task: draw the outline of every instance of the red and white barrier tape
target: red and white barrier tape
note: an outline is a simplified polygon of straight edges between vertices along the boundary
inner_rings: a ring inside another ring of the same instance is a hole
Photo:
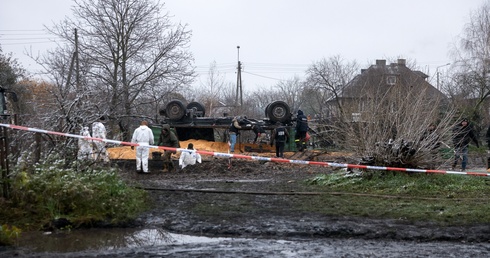
[[[286,163],[308,165],[314,165],[335,167],[344,168],[370,169],[374,170],[397,171],[421,173],[452,174],[478,176],[490,176],[490,173],[476,172],[470,172],[448,171],[442,170],[420,169],[390,167],[374,166],[350,164],[327,162],[316,161],[294,160],[278,158],[273,158],[257,156],[251,156],[245,155],[196,150],[196,152],[200,154],[213,156],[223,158],[231,158],[255,160],[282,163]],[[51,131],[21,126],[9,124],[0,124],[0,126],[18,130],[42,133],[75,138],[89,140],[98,141],[120,145],[135,146],[140,146],[139,144],[135,143],[120,141],[98,138],[90,137],[79,135]],[[145,145],[145,147],[174,151],[189,151],[188,149],[167,147],[150,145]]]

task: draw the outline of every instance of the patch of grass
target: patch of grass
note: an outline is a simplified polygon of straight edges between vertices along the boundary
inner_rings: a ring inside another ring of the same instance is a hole
[[[337,173],[318,176],[308,181],[308,184],[322,187],[326,194],[319,196],[314,196],[305,201],[294,203],[298,210],[306,210],[333,215],[343,215],[379,218],[404,219],[412,221],[430,221],[447,225],[464,225],[490,222],[490,204],[487,200],[490,196],[490,179],[483,177],[441,174],[397,173],[373,171],[368,171],[359,176],[347,176],[342,173]],[[328,194],[329,192],[343,193],[339,195]]]
[[[20,235],[21,231],[19,228],[5,224],[4,225],[0,225],[0,246],[8,245],[12,245],[17,240]]]
[[[6,206],[0,213],[0,218],[3,222],[13,224],[26,229],[37,229],[54,220],[62,218],[69,220],[72,227],[89,226],[99,222],[117,224],[127,222],[136,217],[139,213],[147,208],[146,202],[147,196],[146,191],[131,187],[122,180],[115,169],[106,167],[94,167],[85,169],[81,171],[75,168],[65,166],[66,162],[61,160],[59,161],[52,161],[37,165],[30,170],[18,169],[14,171],[11,184],[11,197]]]

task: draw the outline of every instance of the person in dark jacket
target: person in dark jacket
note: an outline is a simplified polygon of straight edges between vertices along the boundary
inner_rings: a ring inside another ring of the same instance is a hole
[[[486,141],[488,149],[489,151],[490,149],[490,126],[489,126],[486,133]]]
[[[296,146],[299,151],[303,151],[306,150],[306,135],[309,127],[308,126],[308,120],[306,116],[304,114],[302,110],[298,110],[297,114],[296,123],[296,127],[295,140]]]
[[[254,131],[255,137],[253,143],[256,144],[256,143],[261,144],[265,139],[267,135],[265,130],[264,129],[261,125],[254,124],[252,127],[253,133]]]
[[[289,134],[286,128],[279,122],[276,123],[277,127],[273,130],[271,140],[271,148],[275,142],[276,150],[276,157],[283,158],[284,158],[284,151],[285,143],[289,142]]]
[[[168,124],[164,124],[162,128],[158,144],[158,146],[171,147],[176,148],[180,148],[180,144],[178,139],[176,135],[170,130],[170,126]],[[165,150],[164,152],[163,159],[163,171],[168,170],[168,172],[174,171],[175,167],[171,159],[171,157],[172,153],[176,153],[176,151]]]
[[[479,149],[478,139],[474,131],[470,125],[468,119],[463,119],[460,123],[453,128],[453,142],[455,154],[454,161],[452,167],[453,171],[457,164],[459,159],[462,158],[461,171],[465,171],[467,163],[468,147],[469,144],[472,140]]]
[[[240,117],[239,116],[235,116],[237,117],[234,117],[231,124],[230,123],[229,132],[228,130],[229,134],[230,153],[234,153],[236,142],[237,144],[237,137],[239,134],[239,130],[242,129],[239,122]]]

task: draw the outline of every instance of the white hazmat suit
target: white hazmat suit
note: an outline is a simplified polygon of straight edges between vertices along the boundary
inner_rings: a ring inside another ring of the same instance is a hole
[[[186,166],[191,165],[195,165],[197,161],[199,163],[201,163],[202,162],[200,154],[193,150],[182,150],[179,160],[179,165],[183,170]]]
[[[144,173],[148,173],[148,167],[149,149],[148,145],[154,144],[154,138],[152,130],[148,127],[145,121],[134,131],[131,142],[133,143],[137,143],[141,146],[136,146],[136,170],[141,172],[141,168]]]
[[[79,146],[78,153],[78,158],[79,160],[92,159],[93,152],[92,147],[92,142],[93,141],[81,138],[78,141],[78,148]],[[89,130],[89,127],[85,126],[84,126],[81,131],[80,135],[88,137],[91,137]]]
[[[99,160],[100,159],[106,162],[110,162],[109,161],[108,153],[106,147],[106,143],[102,141],[95,141],[93,142],[94,148],[95,159]],[[106,139],[106,129],[104,125],[100,122],[94,122],[92,125],[92,134],[94,138],[97,138]]]

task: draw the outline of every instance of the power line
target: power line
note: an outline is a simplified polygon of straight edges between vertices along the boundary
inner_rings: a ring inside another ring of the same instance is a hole
[[[264,75],[265,74],[278,74],[280,73],[285,74],[296,75],[299,73],[303,74],[307,69],[309,65],[303,64],[289,64],[267,63],[244,63],[243,73],[257,77],[259,77],[276,81],[287,81],[287,80],[278,78]],[[224,76],[229,75],[232,73],[236,73],[236,63],[216,63],[212,65],[217,73]],[[195,71],[198,75],[204,75],[209,73],[211,66],[197,65]]]
[[[5,46],[8,45],[24,45],[37,44],[41,44],[52,43],[56,41],[37,41],[35,42],[30,42],[14,43],[4,43],[0,44]]]
[[[1,40],[13,41],[24,40],[38,40],[51,39],[55,39],[51,37],[43,37],[41,38],[1,38]]]
[[[36,30],[13,30],[9,29],[5,30],[0,29],[0,32],[7,31],[5,32],[12,31],[16,32],[21,31],[45,31],[40,29]]]
[[[0,36],[24,36],[41,35],[53,35],[49,33],[0,33]]]
[[[286,80],[270,77],[261,75],[253,73],[243,71],[244,73],[260,77],[264,78],[269,79],[280,81],[284,81]]]

